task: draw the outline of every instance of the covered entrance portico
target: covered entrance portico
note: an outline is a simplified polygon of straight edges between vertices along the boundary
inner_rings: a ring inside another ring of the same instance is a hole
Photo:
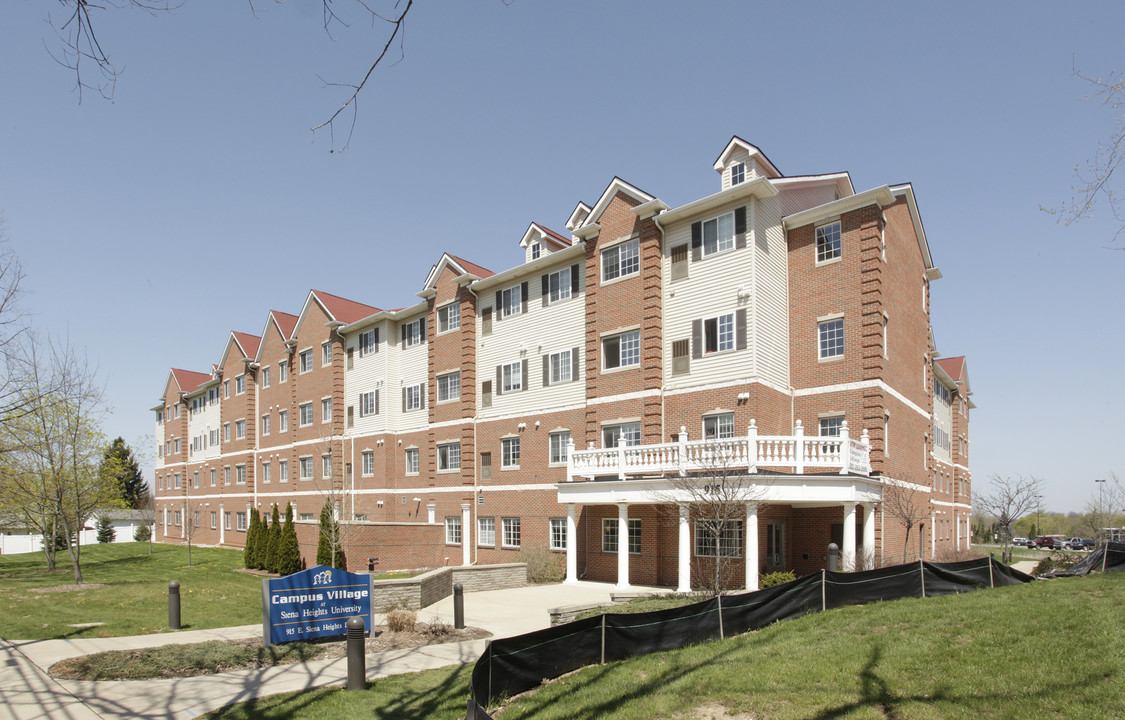
[[[718,462],[739,482],[737,492],[725,494],[728,515],[734,505],[742,526],[740,556],[745,559],[745,589],[758,590],[758,576],[763,554],[759,539],[760,513],[764,506],[788,506],[796,512],[817,508],[842,508],[841,570],[860,569],[875,556],[874,508],[882,499],[883,479],[869,476],[869,443],[848,439],[846,425],[841,436],[804,438],[798,423],[796,436],[759,437],[753,424],[747,437],[689,442],[683,429],[676,443],[603,449],[571,450],[568,460],[570,481],[557,484],[559,503],[567,505],[566,583],[578,582],[578,506],[615,506],[617,519],[616,538],[629,537],[630,506],[659,504],[672,509],[679,522],[676,535],[676,591],[691,591],[691,565],[693,554],[692,509],[707,503],[708,493],[730,491],[717,488],[714,464]],[[629,589],[630,556],[629,542],[616,543],[617,589]],[[778,564],[780,533],[773,537],[773,557],[766,558],[769,565]],[[856,524],[862,516],[862,538],[857,538]],[[780,472],[774,469],[781,466],[798,472]],[[841,469],[825,472],[827,464]],[[771,467],[759,472],[759,464]]]

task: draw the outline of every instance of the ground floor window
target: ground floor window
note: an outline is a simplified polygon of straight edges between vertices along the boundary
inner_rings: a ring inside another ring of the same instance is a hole
[[[495,546],[495,519],[492,517],[478,517],[478,545],[491,546]]]
[[[245,531],[247,528],[247,514],[244,512],[237,512],[236,515],[237,530],[241,531]]]
[[[619,520],[615,518],[604,518],[602,540],[603,552],[616,553],[619,549]],[[642,521],[638,519],[628,519],[628,553],[633,554],[641,554],[641,545]]]
[[[503,547],[520,547],[521,541],[521,518],[502,518],[503,530]]]
[[[565,550],[567,546],[567,539],[566,518],[550,518],[550,549],[555,550]]]
[[[462,531],[461,518],[457,516],[453,516],[445,518],[446,544],[460,544],[462,539]]]
[[[695,555],[702,557],[714,557],[718,555],[725,557],[741,557],[743,544],[743,521],[728,521],[721,529],[717,529],[713,523],[703,523],[697,522],[695,526]]]

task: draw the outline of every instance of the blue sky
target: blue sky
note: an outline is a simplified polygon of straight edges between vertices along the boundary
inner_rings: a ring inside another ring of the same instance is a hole
[[[1069,228],[1039,209],[1068,200],[1075,166],[1088,158],[1119,116],[1091,101],[1072,64],[1093,75],[1125,68],[1120,37],[1125,3],[884,3],[608,2],[417,2],[407,22],[404,60],[378,70],[362,97],[350,147],[309,129],[331,115],[342,94],[324,82],[355,82],[383,41],[347,3],[338,3],[352,24],[326,37],[317,0],[272,3],[188,2],[172,14],[114,10],[98,16],[98,37],[122,72],[112,104],[88,92],[79,105],[72,75],[49,56],[58,47],[46,13],[62,17],[55,2],[8,0],[0,14],[0,209],[9,243],[25,264],[28,307],[41,331],[68,335],[101,367],[114,410],[105,431],[134,442],[152,430],[152,413],[170,366],[206,371],[219,357],[230,329],[260,334],[270,308],[296,313],[311,287],[384,308],[409,305],[443,250],[500,271],[521,261],[518,241],[532,220],[560,230],[577,201],[593,202],[615,174],[675,206],[716,191],[719,178],[710,165],[733,134],[755,143],[787,175],[848,170],[857,189],[912,181],[936,262],[945,276],[933,286],[933,323],[940,352],[967,356],[977,409],[972,419],[972,468],[978,493],[992,474],[1035,474],[1046,479],[1045,507],[1079,511],[1110,470],[1124,475],[1120,311],[1113,305],[1125,255],[1109,246],[1116,228],[1108,212]]]

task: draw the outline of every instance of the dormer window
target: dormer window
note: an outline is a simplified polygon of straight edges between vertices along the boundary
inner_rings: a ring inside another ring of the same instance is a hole
[[[541,254],[541,243],[535,241],[530,247],[530,255],[532,260],[536,260],[540,258]]]
[[[731,177],[730,181],[731,187],[745,182],[746,176],[746,170],[744,162],[735,163],[731,168]]]

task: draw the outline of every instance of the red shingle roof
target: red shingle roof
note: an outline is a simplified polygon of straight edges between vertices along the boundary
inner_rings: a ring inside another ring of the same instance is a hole
[[[446,253],[451,258],[457,262],[465,271],[482,279],[493,276],[495,273],[487,269],[458,257],[451,254]]]
[[[354,323],[381,311],[377,308],[319,291],[313,290],[312,292],[333,318],[346,324]]]
[[[571,239],[563,236],[540,224],[536,224],[542,231],[564,247],[569,247],[573,244]]]
[[[181,392],[188,393],[195,391],[202,385],[210,381],[212,378],[211,374],[172,368],[171,372]]]
[[[959,357],[943,358],[939,359],[935,362],[956,382],[960,382],[964,380],[965,356],[957,356]]]
[[[299,319],[298,316],[293,315],[279,311],[273,310],[271,313],[283,337],[283,341],[291,338],[294,330]]]
[[[231,332],[239,344],[247,357],[252,358],[256,358],[261,341],[260,337],[236,331]]]

